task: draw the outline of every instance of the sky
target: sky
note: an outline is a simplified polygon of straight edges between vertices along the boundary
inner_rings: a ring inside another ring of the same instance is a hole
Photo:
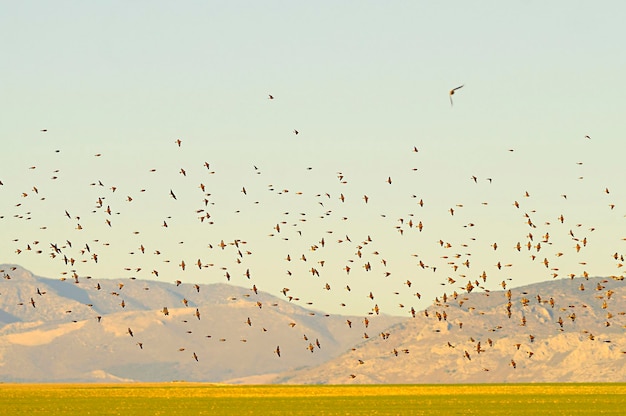
[[[331,313],[365,314],[377,305],[383,313],[402,316],[426,307],[441,293],[464,292],[469,281],[483,291],[575,276],[624,276],[620,257],[626,250],[626,197],[623,186],[625,69],[623,17],[626,7],[622,2],[442,2],[374,1],[316,2],[145,2],[26,1],[3,4],[0,16],[3,62],[0,68],[0,143],[3,149],[0,170],[0,263],[19,264],[39,276],[152,279],[198,283],[227,282],[280,295],[283,288],[308,306]]]

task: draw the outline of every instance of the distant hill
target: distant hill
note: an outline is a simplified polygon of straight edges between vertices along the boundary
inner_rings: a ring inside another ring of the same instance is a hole
[[[16,265],[0,265],[0,282],[0,381],[44,382],[73,381],[167,381],[176,380],[199,381],[266,382],[272,380],[275,374],[320,364],[348,350],[363,339],[364,317],[328,316],[265,293],[226,284],[194,285],[135,280],[75,279],[57,280],[36,276]],[[375,333],[405,319],[399,317],[369,316],[369,331]],[[355,322],[351,331],[345,323],[348,319]],[[282,356],[275,353],[278,345]]]
[[[360,344],[354,349],[319,366],[285,374],[274,381],[282,383],[491,383],[516,382],[626,382],[626,289],[622,281],[598,278],[580,279],[551,281],[505,291],[472,293],[442,299],[412,319],[387,329],[388,338],[376,337]]]

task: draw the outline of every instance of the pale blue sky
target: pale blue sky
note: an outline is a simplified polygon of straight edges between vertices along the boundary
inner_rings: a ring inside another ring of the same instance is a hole
[[[130,2],[3,2],[0,18],[3,60],[0,70],[0,138],[5,149],[0,173],[1,259],[54,278],[71,269],[49,255],[48,243],[89,244],[100,255],[98,264],[69,247],[67,253],[88,262],[75,264],[76,273],[98,277],[131,276],[125,267],[143,267],[136,277],[153,278],[149,271],[160,269],[160,279],[208,282],[225,281],[223,266],[233,275],[232,284],[257,287],[275,294],[284,287],[324,310],[363,313],[373,305],[364,295],[373,290],[384,313],[405,314],[408,307],[425,308],[434,296],[460,288],[447,283],[448,276],[464,284],[487,270],[490,289],[510,277],[516,285],[574,274],[606,275],[623,273],[610,254],[625,252],[624,136],[625,52],[622,2],[384,2]],[[236,265],[236,252],[206,246],[238,238],[246,241],[252,254]],[[548,231],[551,239],[539,253],[512,249],[517,240],[524,244],[530,230],[538,241]],[[207,186],[213,225],[198,222],[196,210],[203,208],[200,182]],[[175,266],[183,259],[191,265],[199,258],[216,265],[193,273]],[[404,225],[404,236],[397,231],[398,218],[425,223],[422,234]],[[94,207],[99,196],[115,211],[110,229],[102,210]],[[129,255],[141,245],[165,252],[161,257]],[[569,230],[579,239],[587,237],[590,245],[576,254]],[[41,241],[43,254],[23,251],[32,241]],[[357,244],[369,235],[374,239],[356,258]],[[280,236],[268,237],[278,222],[286,221]],[[309,248],[323,237],[329,244],[314,253]],[[455,272],[447,261],[472,261]],[[450,106],[448,90],[463,84],[454,96],[455,106]],[[298,259],[305,252],[308,262],[284,261],[287,254]],[[523,214],[528,213],[538,229],[527,227]],[[355,260],[349,277],[343,270],[349,259]],[[369,260],[375,270],[366,274],[361,265]],[[440,238],[454,246],[446,251],[437,244]],[[419,258],[438,271],[418,268]],[[254,273],[250,283],[242,275],[247,267]],[[312,278],[309,268],[317,267],[323,275]],[[341,185],[336,172],[342,172],[349,183]],[[497,261],[515,266],[497,271]],[[539,263],[546,257],[557,272]],[[353,243],[336,243],[348,233]],[[417,290],[425,296],[420,303],[412,294]],[[329,293],[321,288],[326,281],[334,287]],[[64,209],[82,220],[65,218]],[[170,188],[177,192],[177,202],[169,197]],[[416,283],[410,289],[402,283],[409,279]],[[459,253],[460,260],[441,258]],[[160,225],[170,215],[169,228]],[[101,180],[105,187],[89,185]]]

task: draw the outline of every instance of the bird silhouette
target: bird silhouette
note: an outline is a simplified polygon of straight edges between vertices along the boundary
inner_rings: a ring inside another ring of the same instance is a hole
[[[454,88],[449,91],[449,97],[451,106],[453,106],[453,101],[452,97],[455,93],[458,90],[463,87],[464,87],[464,85],[460,85],[460,86]]]

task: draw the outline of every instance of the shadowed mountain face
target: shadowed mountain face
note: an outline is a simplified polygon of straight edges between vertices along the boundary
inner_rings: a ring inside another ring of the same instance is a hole
[[[264,382],[272,379],[275,374],[319,364],[339,355],[361,341],[366,331],[375,334],[404,319],[384,316],[368,316],[368,329],[364,323],[364,317],[328,316],[296,305],[265,293],[226,284],[198,285],[183,284],[178,285],[154,281],[77,279],[55,280],[35,276],[20,267],[4,264],[0,284],[0,378],[4,381],[165,381],[176,380],[203,381]],[[347,320],[354,322],[352,328],[345,324]]]
[[[582,279],[552,281],[506,291],[474,293],[448,297],[438,302],[409,321],[400,323],[386,330],[391,334],[387,339],[376,338],[360,345],[355,349],[318,367],[284,375],[275,382],[292,383],[439,383],[564,382],[626,382],[626,291],[622,281],[593,278],[588,280]]]

